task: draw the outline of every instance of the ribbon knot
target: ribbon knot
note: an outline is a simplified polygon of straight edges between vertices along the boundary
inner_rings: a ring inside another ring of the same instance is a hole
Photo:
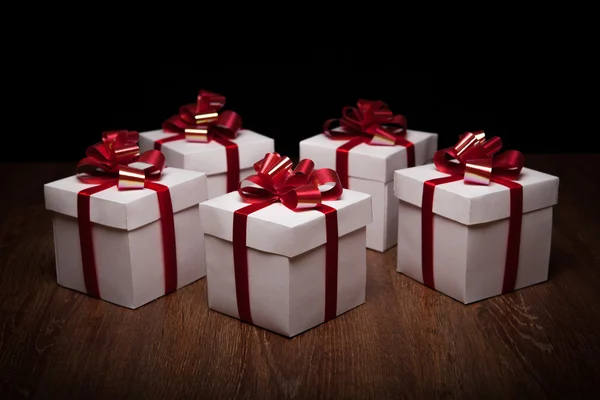
[[[452,147],[437,151],[434,156],[434,164],[439,171],[452,175],[463,175],[464,183],[483,185],[488,185],[493,177],[513,180],[518,178],[524,165],[524,155],[517,150],[508,150],[498,154],[502,147],[502,140],[497,136],[486,140],[484,131],[466,132],[460,136],[459,141]]]
[[[338,176],[334,170],[328,169],[314,169],[314,162],[309,159],[301,160],[296,167],[292,169],[293,162],[287,157],[282,156],[277,153],[268,153],[262,160],[254,164],[256,174],[246,178],[239,183],[238,192],[244,201],[250,203],[269,203],[280,202],[287,207],[293,210],[316,208],[325,200],[335,200],[342,196],[343,189]]]
[[[145,182],[159,179],[165,164],[163,153],[153,154],[156,150],[152,150],[143,154],[142,154],[137,162],[149,164],[148,166],[143,169],[136,168],[125,165],[118,166],[118,180],[117,184],[118,190],[137,190],[145,188]],[[151,159],[156,158],[155,161]]]
[[[102,141],[91,146],[86,151],[86,157],[77,164],[77,176],[82,182],[90,184],[116,184],[119,190],[143,189],[146,181],[159,179],[165,166],[165,157],[160,151],[154,150],[147,151],[140,155],[138,143],[138,132],[122,130],[103,132]],[[127,166],[135,161],[149,165],[142,169]]]
[[[207,143],[211,141],[214,137],[219,136],[228,139],[232,139],[236,138],[241,128],[242,122],[241,117],[236,113],[230,110],[220,111],[224,106],[226,101],[226,97],[222,95],[204,90],[200,90],[198,95],[196,104],[188,104],[180,107],[179,114],[171,117],[163,123],[163,130],[168,133],[175,133],[184,135],[186,140],[190,142]]]
[[[331,119],[325,122],[324,127],[324,133],[328,136],[334,139],[348,139],[359,137],[363,138],[366,143],[373,145],[393,146],[397,144],[397,138],[406,136],[406,118],[400,114],[394,115],[385,102],[379,100],[375,101],[360,99],[357,103],[357,107],[353,107],[347,106],[342,109],[342,119]],[[335,123],[339,123],[341,130],[334,130],[330,127]]]

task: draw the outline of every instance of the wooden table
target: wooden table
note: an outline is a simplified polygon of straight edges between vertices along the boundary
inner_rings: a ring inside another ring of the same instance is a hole
[[[600,398],[600,180],[591,165],[600,163],[600,155],[527,155],[527,166],[561,177],[559,203],[556,207],[549,282],[466,306],[395,272],[395,248],[384,254],[368,251],[367,304],[290,340],[207,309],[205,279],[134,311],[109,304],[58,286],[55,282],[55,268],[50,213],[44,209],[42,184],[72,174],[75,165],[44,164],[0,165],[4,185],[0,199],[0,398],[79,399],[128,399],[259,398],[263,399],[366,398],[595,398]]]

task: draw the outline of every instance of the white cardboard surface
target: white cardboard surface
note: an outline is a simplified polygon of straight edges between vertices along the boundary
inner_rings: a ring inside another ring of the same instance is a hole
[[[133,230],[159,219],[158,199],[155,191],[148,189],[119,191],[116,186],[95,194],[91,196],[90,207],[90,218],[91,222],[108,226],[119,229]],[[174,214],[197,204],[207,199],[207,191],[206,174],[198,172],[166,167],[163,171],[162,177],[157,183],[168,186],[171,194],[172,203]],[[97,185],[82,183],[75,175],[44,185],[46,209],[77,218],[77,195],[80,190]]]
[[[248,248],[250,308],[254,324],[288,337],[294,336],[318,325],[324,322],[325,300],[325,246],[321,245],[302,254],[292,258]],[[364,303],[366,288],[366,267],[365,228],[361,227],[339,238],[337,316]],[[208,300],[210,309],[238,318],[232,243],[206,234],[207,274]],[[325,232],[324,220],[318,230]]]
[[[249,215],[247,225],[248,229],[247,246],[255,249],[288,257],[294,257],[326,243],[325,218],[324,213],[314,210],[292,211],[280,203],[276,203]],[[200,204],[201,219],[205,233],[227,241],[232,241],[233,217],[234,211],[248,205],[244,203],[236,191],[204,202]],[[338,219],[338,233],[340,237],[365,226],[372,222],[372,216],[371,195],[351,190],[344,190],[341,198],[334,201],[326,201],[322,203],[337,209]]]
[[[489,186],[466,184],[462,180],[436,186],[434,194],[433,213],[440,215],[466,225],[478,224],[508,218],[510,211],[509,189],[502,185],[491,182]],[[556,205],[558,200],[558,194],[559,178],[545,173],[526,168],[523,168],[520,178],[515,181],[523,186],[523,212],[525,213]],[[420,207],[422,202],[423,184],[427,180],[443,177],[448,175],[437,170],[434,164],[428,164],[423,166],[395,171],[394,188],[395,196],[401,200]]]
[[[350,177],[349,180],[349,186],[360,192],[366,193],[372,195],[373,213],[373,221],[366,228],[366,247],[376,251],[383,252],[397,244],[397,212],[398,214],[397,200],[394,195],[393,188],[393,182],[389,182],[385,183],[376,181]]]
[[[160,221],[155,221],[132,231],[118,230],[96,224],[92,226],[97,276],[101,298],[112,303],[134,309],[165,295],[164,276],[164,267]],[[177,266],[177,289],[185,286],[201,278],[206,275],[205,246],[199,217],[198,204],[174,214]],[[78,223],[76,218],[56,213],[53,219],[57,280],[60,285],[86,294],[82,265]]]
[[[365,144],[360,144],[349,151],[349,177],[365,179],[386,183],[393,180],[395,170],[406,168],[406,148],[401,146],[372,146]],[[348,142],[343,140],[332,140],[322,133],[304,140],[300,142],[300,159],[309,158],[313,160],[316,168],[327,168],[336,169],[336,158],[335,153],[337,148]],[[421,165],[430,161],[437,148],[438,134],[411,130],[407,130],[406,139],[413,143],[415,148],[415,165]]]
[[[221,173],[207,176],[208,200],[222,195],[227,193],[227,173]],[[256,173],[253,168],[248,168],[240,170],[240,181],[245,178]]]
[[[503,219],[484,224],[468,226],[447,218],[434,214],[434,256],[433,265],[435,286],[436,290],[466,304],[501,294],[505,267],[509,219]],[[548,273],[552,228],[552,206],[523,214],[518,271],[515,290],[545,281],[548,277]],[[397,271],[423,283],[422,265],[421,210],[418,206],[399,200],[398,222]]]
[[[227,172],[226,151],[224,146],[214,141],[207,143],[195,143],[181,140],[164,143],[161,147],[161,151],[166,157],[167,165],[188,170],[204,172],[210,176]],[[252,168],[255,162],[262,159],[268,153],[274,152],[274,140],[247,129],[241,129],[237,138],[230,140],[238,145],[240,164],[240,170]],[[141,152],[154,149],[154,142],[175,135],[159,130],[139,133],[139,144]]]

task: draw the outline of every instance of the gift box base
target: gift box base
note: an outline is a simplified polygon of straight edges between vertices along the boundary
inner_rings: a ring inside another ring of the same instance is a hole
[[[103,300],[128,308],[135,309],[165,295],[165,279],[161,240],[161,232],[160,221],[155,221],[131,231],[121,230],[97,224],[92,224],[96,264],[96,271],[100,295]],[[195,205],[174,214],[177,264],[177,289],[185,286],[205,276],[206,270],[204,241],[200,221],[199,206]],[[60,286],[86,293],[81,256],[78,222],[76,218],[54,213],[53,220],[57,280]]]
[[[502,294],[502,288],[505,266],[508,235],[508,219],[467,226],[441,216],[434,214],[434,256],[433,273],[435,284],[435,289],[465,304],[471,303]],[[552,228],[552,206],[523,214],[518,269],[515,290],[547,281],[548,275]],[[421,208],[399,200],[398,215],[397,271],[423,284],[421,244]]]
[[[325,246],[323,245],[292,258],[248,248],[248,270],[251,314],[253,324],[287,337],[293,337],[323,323],[325,315]],[[366,283],[366,230],[364,227],[339,238],[338,257],[337,316],[365,303]],[[209,235],[205,235],[207,270],[208,301],[210,309],[239,319],[237,303],[232,243]]]

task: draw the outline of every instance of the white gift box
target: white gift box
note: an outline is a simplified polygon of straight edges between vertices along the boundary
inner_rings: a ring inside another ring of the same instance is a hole
[[[165,276],[160,213],[157,192],[147,189],[119,191],[115,185],[90,196],[90,216],[98,286],[101,299],[126,307],[134,309],[165,295]],[[173,168],[165,168],[160,179],[155,182],[169,188],[173,211],[176,249],[177,289],[196,281],[206,275],[205,251],[198,204],[207,199],[206,174]],[[59,284],[65,287],[86,293],[78,221],[78,192],[97,185],[82,183],[75,175],[44,185],[46,209],[53,211],[53,221],[57,279]],[[132,163],[132,167],[139,167],[141,163]]]
[[[227,190],[227,160],[225,147],[213,140],[207,143],[189,142],[184,139],[163,143],[160,150],[165,156],[167,166],[207,173],[208,199],[225,194]],[[254,173],[253,165],[255,161],[263,158],[265,154],[274,152],[274,140],[270,138],[247,129],[242,129],[236,138],[228,140],[237,144],[239,153],[240,175],[238,181]],[[141,153],[154,149],[155,142],[175,135],[171,133],[167,133],[161,129],[139,133],[139,144]]]
[[[367,226],[367,248],[382,252],[397,244],[397,208],[393,190],[394,171],[407,167],[407,152],[404,146],[375,146],[362,143],[351,149],[348,157],[349,189],[367,193],[372,196],[373,208],[373,222]],[[300,159],[309,158],[313,160],[316,168],[336,168],[336,149],[349,141],[347,140],[333,140],[322,134],[300,141]],[[405,139],[414,144],[415,158],[415,165],[422,165],[432,160],[433,155],[437,149],[438,134],[430,133],[408,130]]]
[[[326,251],[326,230],[325,215],[317,210],[292,211],[279,202],[248,215],[246,244],[248,261],[249,301],[253,324],[288,337],[295,336],[324,322],[326,291],[325,283]],[[237,303],[235,270],[232,239],[234,211],[248,206],[237,193],[233,192],[205,202],[200,205],[201,218],[205,234],[209,309],[240,319]],[[338,235],[338,260],[336,317],[364,303],[366,286],[366,225],[372,221],[370,195],[345,189],[340,200],[322,202],[337,210]]]
[[[435,186],[433,202],[433,275],[435,289],[466,304],[502,294],[509,233],[509,219],[511,210],[509,188],[501,184],[491,182],[489,186],[464,184],[463,179]],[[551,242],[553,206],[558,202],[559,178],[524,167],[519,178],[513,182],[522,185],[522,220],[517,272],[514,289],[518,289],[547,280]],[[424,181],[449,176],[437,170],[434,164],[395,171],[395,195],[399,199],[398,222],[397,271],[424,283],[422,255],[422,201]]]

